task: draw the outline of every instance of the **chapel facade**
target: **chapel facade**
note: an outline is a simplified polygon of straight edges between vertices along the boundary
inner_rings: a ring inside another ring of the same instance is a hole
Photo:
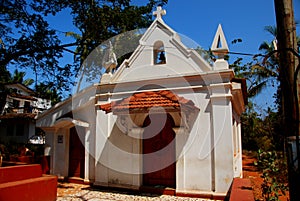
[[[233,70],[229,66],[224,57],[229,50],[220,24],[211,48],[217,58],[211,66],[197,51],[188,48],[183,44],[179,35],[163,21],[164,10],[159,7],[154,13],[156,19],[143,35],[138,46],[129,59],[125,60],[115,72],[109,70],[102,77],[100,82],[79,92],[69,99],[55,106],[38,117],[36,125],[46,131],[46,143],[49,148],[50,162],[50,173],[65,178],[78,178],[85,182],[98,186],[140,189],[144,187],[163,188],[170,188],[177,194],[188,194],[207,195],[222,197],[226,196],[234,177],[242,177],[241,116],[245,107],[246,97],[244,80],[235,78]],[[117,65],[112,61],[113,67]]]

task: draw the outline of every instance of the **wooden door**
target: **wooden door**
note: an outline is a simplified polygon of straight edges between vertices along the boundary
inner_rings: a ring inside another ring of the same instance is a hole
[[[144,123],[145,130],[143,136],[143,166],[145,174],[143,174],[143,184],[146,186],[158,186],[171,187],[175,188],[176,184],[176,175],[175,152],[175,134],[172,128],[174,123],[172,118],[169,114],[165,124],[159,133],[155,134],[153,132],[154,128],[148,125],[152,122],[148,116]],[[155,121],[164,121],[165,117],[164,118],[165,114],[154,114]],[[157,171],[151,171],[155,169]]]
[[[85,153],[85,149],[76,131],[76,128],[74,127],[73,126],[70,130],[70,135],[69,154],[69,177],[75,177],[84,178],[84,173]]]

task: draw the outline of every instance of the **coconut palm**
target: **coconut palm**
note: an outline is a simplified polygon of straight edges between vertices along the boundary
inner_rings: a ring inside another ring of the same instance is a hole
[[[261,92],[264,88],[270,84],[273,86],[275,86],[278,80],[279,75],[279,71],[278,58],[277,54],[272,54],[276,48],[276,42],[277,28],[274,26],[267,26],[263,29],[268,32],[273,36],[274,36],[274,40],[271,42],[264,41],[259,47],[259,50],[263,52],[263,54],[268,56],[263,57],[263,60],[258,62],[251,66],[250,71],[248,76],[252,78],[254,78],[251,84],[251,88],[249,88],[249,96],[255,96]]]
[[[26,74],[25,72],[19,72],[17,69],[13,72],[15,73],[11,76],[9,81],[7,82],[12,83],[20,83],[26,86],[29,86],[34,83],[34,80],[30,78],[29,78],[25,80],[24,79],[24,78]]]

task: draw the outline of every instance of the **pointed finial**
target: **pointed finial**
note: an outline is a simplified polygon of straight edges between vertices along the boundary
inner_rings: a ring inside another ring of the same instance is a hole
[[[225,36],[223,32],[221,24],[219,24],[218,27],[217,31],[214,38],[211,48],[211,50],[214,54],[218,55],[219,53],[223,54],[227,54],[229,51],[228,46],[226,41]]]
[[[162,9],[162,7],[160,6],[158,6],[156,11],[153,12],[153,15],[156,16],[157,19],[162,19],[162,16],[165,15],[166,15],[166,10]]]
[[[222,28],[221,24],[219,24],[218,28],[213,41],[211,48],[212,53],[216,56],[217,56],[217,59],[214,64],[214,68],[217,70],[222,69],[227,69],[229,68],[229,64],[228,63],[224,58],[225,55],[228,54],[229,50]]]

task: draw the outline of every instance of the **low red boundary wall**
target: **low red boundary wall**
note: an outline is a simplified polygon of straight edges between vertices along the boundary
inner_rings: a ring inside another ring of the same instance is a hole
[[[43,175],[40,165],[22,165],[20,166],[4,167],[0,168],[0,201],[21,201],[19,200],[26,201],[55,201],[57,197],[57,176]]]
[[[238,178],[234,178],[230,192],[229,199],[229,201],[254,201],[253,189],[251,183],[252,182],[248,179]]]
[[[42,175],[42,170],[40,165],[21,165],[17,166],[13,166],[3,167],[0,169],[0,184],[8,182],[23,180],[33,178],[41,177]]]

